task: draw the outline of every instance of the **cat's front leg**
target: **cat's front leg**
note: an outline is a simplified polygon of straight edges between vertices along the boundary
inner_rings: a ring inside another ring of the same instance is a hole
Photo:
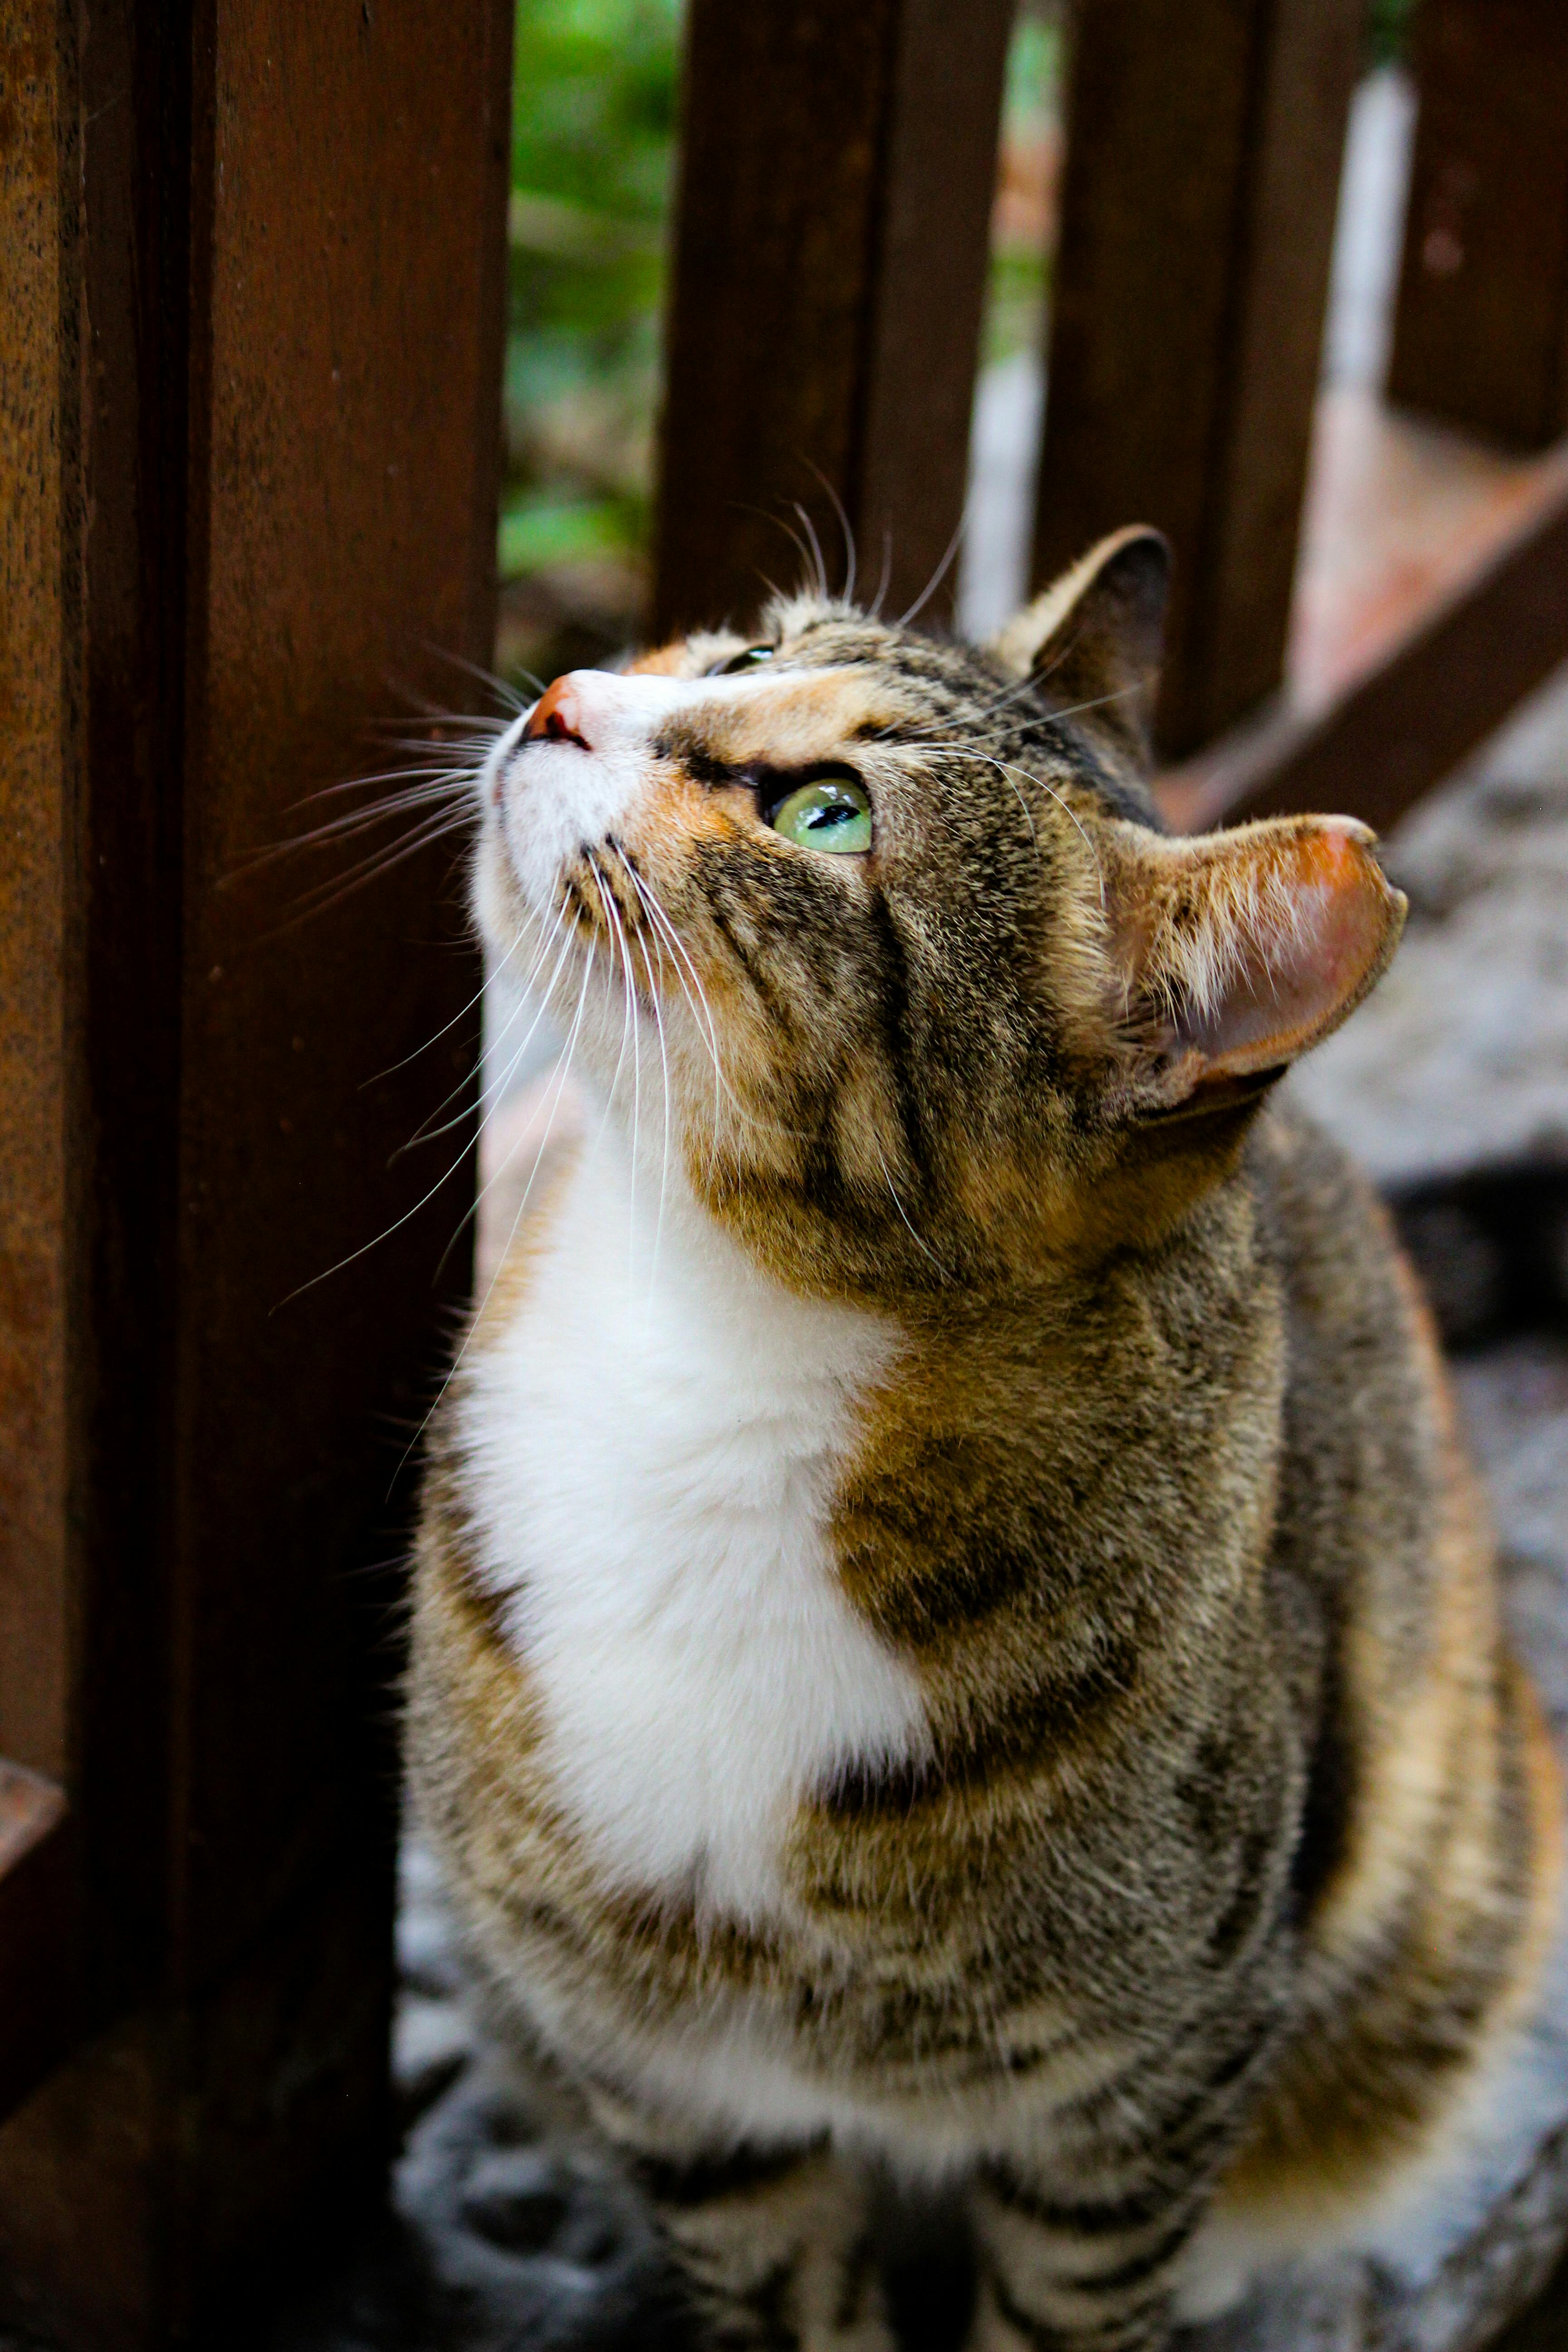
[[[862,2179],[824,2144],[782,2147],[707,2145],[678,2123],[596,2096],[597,2117],[655,2210],[706,2346],[717,2352],[774,2352],[787,2345],[805,2352],[894,2352],[894,2339],[886,2317]]]
[[[981,2268],[976,2313],[966,2352],[1147,2352],[1163,2342],[1170,2329],[1173,2273],[1201,2214],[1201,2198],[1148,2183],[1118,2183],[1113,2194],[1077,2198],[1064,2194],[1059,2179],[1052,2182],[1011,2160],[984,2166],[972,2189],[972,2203]]]

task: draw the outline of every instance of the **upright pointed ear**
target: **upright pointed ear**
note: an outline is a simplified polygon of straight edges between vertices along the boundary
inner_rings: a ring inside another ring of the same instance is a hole
[[[1158,678],[1171,564],[1170,547],[1162,534],[1147,526],[1133,525],[1107,537],[1005,626],[990,650],[1019,679],[1030,675],[1059,709],[1081,712],[1142,767],[1148,764],[1153,698]]]
[[[1120,821],[1105,829],[1106,909],[1130,1059],[1123,1090],[1128,1110],[1165,1111],[1189,1102],[1196,1109],[1254,1088],[1238,1085],[1276,1072],[1337,1027],[1381,976],[1397,944],[1408,903],[1381,873],[1370,829],[1348,817],[1303,816],[1252,823],[1214,835],[1171,839]]]

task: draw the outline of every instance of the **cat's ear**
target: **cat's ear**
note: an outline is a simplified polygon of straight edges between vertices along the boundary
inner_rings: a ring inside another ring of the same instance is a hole
[[[1396,947],[1408,902],[1384,878],[1370,829],[1348,817],[1303,816],[1257,822],[1212,835],[1173,839],[1117,821],[1103,833],[1106,909],[1121,1032],[1129,1051],[1128,1108],[1152,1111],[1215,1101],[1280,1068],[1338,1026],[1378,979]]]
[[[1160,662],[1171,565],[1170,548],[1162,533],[1136,524],[1107,537],[1009,622],[990,646],[994,656],[1016,678],[1032,676],[1058,709],[1090,718],[1142,762],[1149,756],[1149,728]]]

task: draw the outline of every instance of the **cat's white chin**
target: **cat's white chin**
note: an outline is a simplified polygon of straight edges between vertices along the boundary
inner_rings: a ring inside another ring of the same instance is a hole
[[[563,871],[584,848],[592,849],[629,824],[648,786],[647,747],[618,740],[603,751],[588,751],[574,743],[536,740],[519,747],[509,764],[493,820],[522,898],[535,917],[548,917],[557,904]]]

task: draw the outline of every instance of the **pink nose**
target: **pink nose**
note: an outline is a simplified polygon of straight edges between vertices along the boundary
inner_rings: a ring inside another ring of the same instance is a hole
[[[531,713],[524,729],[525,738],[574,742],[585,749],[592,748],[585,732],[584,698],[576,682],[577,673],[569,673],[557,677],[547,689]]]

